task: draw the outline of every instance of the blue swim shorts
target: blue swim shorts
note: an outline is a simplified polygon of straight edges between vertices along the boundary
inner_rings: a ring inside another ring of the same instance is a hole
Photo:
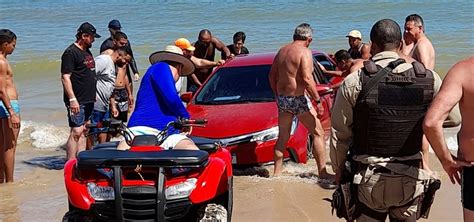
[[[94,106],[94,103],[88,103],[84,104],[80,104],[80,109],[78,113],[73,113],[68,105],[66,105],[67,111],[68,111],[67,115],[68,117],[69,127],[80,127],[90,120]]]
[[[9,117],[9,113],[7,109],[4,105],[2,101],[0,101],[0,118],[7,118]],[[10,100],[11,105],[15,113],[18,114],[20,113],[20,108],[18,102],[18,100]]]

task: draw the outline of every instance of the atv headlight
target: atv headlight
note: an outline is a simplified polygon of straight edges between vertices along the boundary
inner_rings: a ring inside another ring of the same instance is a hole
[[[182,198],[188,197],[192,191],[193,191],[196,186],[197,179],[195,178],[190,178],[185,181],[168,187],[165,191],[166,199],[169,200],[177,199]]]
[[[97,184],[90,182],[88,183],[87,184],[87,188],[90,195],[90,196],[96,200],[100,201],[109,200],[114,200],[115,198],[114,191],[113,187],[107,186],[98,186]]]

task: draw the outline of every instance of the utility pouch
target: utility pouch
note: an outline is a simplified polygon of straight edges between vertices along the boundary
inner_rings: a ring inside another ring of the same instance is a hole
[[[434,200],[435,194],[438,189],[440,189],[441,183],[440,179],[435,179],[430,183],[426,185],[425,191],[421,199],[421,204],[420,206],[418,219],[421,218],[427,219],[429,215],[431,206]]]
[[[334,192],[332,196],[332,200],[327,200],[331,202],[332,212],[333,216],[335,210],[337,218],[343,218],[347,221],[355,221],[356,218],[360,216],[356,208],[357,196],[357,185],[353,184],[352,179],[354,175],[347,175],[350,174],[346,169],[343,174],[341,182],[338,187]]]

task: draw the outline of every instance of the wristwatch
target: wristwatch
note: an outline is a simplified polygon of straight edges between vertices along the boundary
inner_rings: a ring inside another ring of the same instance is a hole
[[[319,99],[317,100],[316,101],[317,104],[321,104],[321,99]]]

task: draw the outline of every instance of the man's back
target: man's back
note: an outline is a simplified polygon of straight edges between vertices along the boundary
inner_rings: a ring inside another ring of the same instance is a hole
[[[304,58],[310,51],[309,49],[301,45],[291,43],[286,45],[280,49],[275,59],[276,64],[278,69],[277,77],[278,81],[276,83],[277,91],[279,95],[294,96],[303,95],[305,90],[305,86],[302,81],[301,70],[302,66],[302,62]]]

